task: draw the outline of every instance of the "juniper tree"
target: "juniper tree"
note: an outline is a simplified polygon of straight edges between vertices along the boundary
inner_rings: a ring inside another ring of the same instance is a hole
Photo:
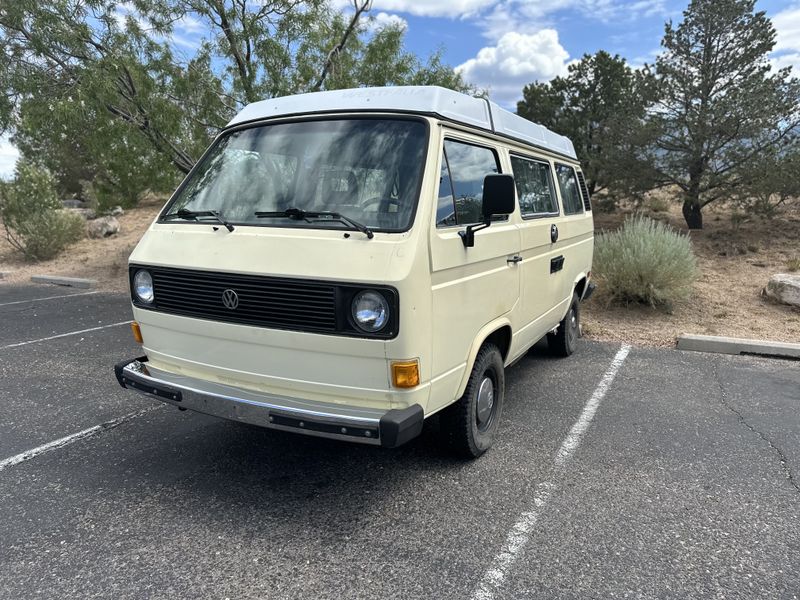
[[[576,152],[584,167],[590,192],[617,187],[626,176],[627,169],[620,161],[625,159],[624,153],[620,152],[631,138],[627,133],[644,112],[644,103],[638,74],[629,67],[623,58],[601,51],[593,55],[584,55],[580,61],[569,66],[567,76],[555,78],[547,83],[535,82],[523,88],[523,101],[517,103],[517,114],[547,127],[571,139],[576,147]]]

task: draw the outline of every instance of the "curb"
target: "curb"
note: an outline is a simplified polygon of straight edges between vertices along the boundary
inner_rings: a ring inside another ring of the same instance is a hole
[[[44,275],[35,275],[31,277],[31,281],[35,283],[42,283],[86,289],[90,289],[95,287],[97,283],[97,280]]]
[[[737,355],[756,355],[774,357],[800,359],[800,344],[737,338],[700,335],[685,334],[678,337],[677,342],[677,348],[681,350],[730,354]]]

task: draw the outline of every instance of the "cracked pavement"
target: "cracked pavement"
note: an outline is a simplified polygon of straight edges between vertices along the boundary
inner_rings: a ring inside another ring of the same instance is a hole
[[[164,407],[146,412],[95,435],[0,470],[0,598],[261,598],[471,598],[481,577],[501,549],[511,527],[532,504],[537,487],[552,480],[554,457],[618,350],[618,345],[582,341],[576,355],[559,361],[537,348],[508,371],[506,401],[497,445],[479,461],[465,462],[447,455],[438,447],[435,421],[428,424],[420,440],[391,451],[263,430]],[[646,348],[633,348],[599,407],[581,443],[551,489],[525,545],[494,598],[738,598],[791,599],[800,596],[800,497],[797,486],[800,452],[800,363]],[[138,352],[126,325],[0,350],[0,461],[62,437],[159,404],[118,388],[111,365]],[[60,288],[0,286],[0,346],[124,321],[131,315],[126,297],[104,293],[2,307],[2,303],[66,293]]]

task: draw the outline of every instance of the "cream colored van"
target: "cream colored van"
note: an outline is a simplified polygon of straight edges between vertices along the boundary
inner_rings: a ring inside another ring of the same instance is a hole
[[[130,256],[130,282],[135,334],[145,356],[119,363],[114,370],[121,385],[181,408],[276,429],[391,447],[407,442],[421,432],[424,419],[439,414],[442,433],[459,453],[476,457],[489,448],[498,429],[504,398],[504,369],[546,335],[551,351],[564,357],[574,352],[580,332],[579,302],[592,292],[593,219],[586,185],[571,142],[488,101],[436,87],[393,87],[322,92],[251,103],[229,123],[171,198]]]

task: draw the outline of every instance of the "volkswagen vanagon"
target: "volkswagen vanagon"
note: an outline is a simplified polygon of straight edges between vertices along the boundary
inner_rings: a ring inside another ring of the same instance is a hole
[[[418,436],[426,418],[439,414],[441,433],[458,452],[476,458],[490,447],[498,427],[504,399],[504,369],[545,336],[553,353],[571,355],[580,334],[579,304],[592,290],[593,221],[587,187],[571,141],[487,101],[437,87],[391,87],[331,91],[272,99],[248,105],[224,129],[164,207],[129,258],[129,274],[135,334],[145,355],[115,365],[119,384],[177,407],[275,429],[392,447]]]

